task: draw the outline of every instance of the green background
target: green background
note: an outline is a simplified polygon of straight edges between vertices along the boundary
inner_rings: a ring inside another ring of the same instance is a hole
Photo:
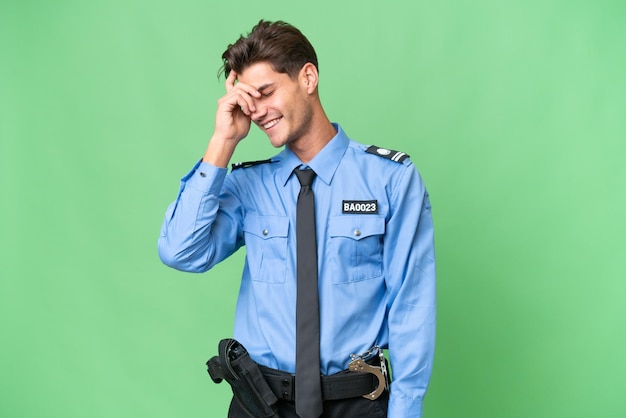
[[[210,382],[203,363],[216,352],[218,339],[230,336],[243,251],[204,275],[181,274],[160,264],[155,246],[166,205],[176,197],[178,181],[202,155],[212,130],[214,112],[224,84],[216,78],[222,50],[261,18],[286,20],[302,29],[319,52],[322,100],[332,120],[340,122],[353,139],[409,152],[428,185],[434,210],[438,261],[438,335],[435,368],[425,406],[425,418],[592,417],[626,417],[626,220],[626,121],[626,4],[622,0],[550,1],[447,0],[215,2],[194,0],[36,1],[0,0],[0,417],[225,417],[230,388]],[[235,160],[259,159],[275,152],[257,128],[236,152]]]

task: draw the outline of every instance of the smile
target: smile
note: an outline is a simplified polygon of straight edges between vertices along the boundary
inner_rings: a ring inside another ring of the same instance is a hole
[[[262,125],[265,130],[267,130],[271,128],[280,122],[281,119],[282,121],[282,117],[278,117],[280,118],[274,119]]]

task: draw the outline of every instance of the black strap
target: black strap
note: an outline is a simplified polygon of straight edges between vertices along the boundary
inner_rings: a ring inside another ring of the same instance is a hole
[[[236,170],[236,169],[252,167],[257,165],[275,162],[270,159],[265,160],[250,161],[233,163],[231,166],[231,170]]]
[[[333,400],[337,400],[360,397],[375,390],[378,384],[378,380],[373,374],[367,373],[355,373],[347,371],[343,371],[332,375],[322,376],[321,380],[323,399],[324,401]],[[291,374],[262,366],[260,366],[261,371],[275,396],[280,399],[287,401],[295,401],[295,376]]]

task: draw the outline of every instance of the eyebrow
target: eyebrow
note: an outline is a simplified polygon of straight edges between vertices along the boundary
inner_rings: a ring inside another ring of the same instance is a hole
[[[260,87],[257,88],[257,92],[258,91],[262,93],[265,90],[269,88],[274,86],[275,84],[273,81],[272,83],[268,83],[260,86]]]

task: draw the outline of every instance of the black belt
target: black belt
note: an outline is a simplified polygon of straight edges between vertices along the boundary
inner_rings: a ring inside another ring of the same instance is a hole
[[[375,375],[368,373],[356,373],[345,370],[335,374],[322,376],[322,394],[324,400],[337,400],[363,396],[375,390],[378,385],[378,380]],[[260,366],[261,371],[272,391],[279,399],[290,401],[295,401],[295,375],[268,367]]]

